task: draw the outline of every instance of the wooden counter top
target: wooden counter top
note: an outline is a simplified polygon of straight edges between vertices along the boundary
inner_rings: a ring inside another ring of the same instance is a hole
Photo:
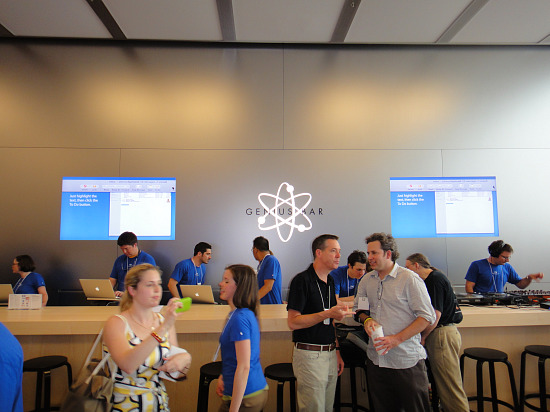
[[[82,335],[97,334],[109,317],[119,312],[119,308],[115,306],[78,306],[74,307],[46,307],[39,310],[9,310],[5,308],[0,308],[0,321],[15,335]],[[516,309],[500,306],[481,306],[477,307],[462,307],[464,319],[459,328],[497,327],[550,325],[550,311],[536,307]],[[193,305],[189,311],[181,314],[176,323],[176,329],[178,333],[219,333],[222,329],[230,307],[226,305]],[[288,332],[286,305],[262,305],[260,311],[260,327],[263,332]]]

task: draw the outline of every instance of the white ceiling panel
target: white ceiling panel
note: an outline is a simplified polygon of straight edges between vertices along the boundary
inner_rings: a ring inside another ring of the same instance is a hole
[[[217,0],[0,0],[0,36],[68,38],[159,40],[214,42],[327,44],[331,41],[360,44],[475,44],[481,45],[516,44],[521,45],[550,44],[550,0],[221,0],[222,11],[218,13]],[[338,21],[343,9],[345,18]]]
[[[237,41],[250,42],[292,42],[315,43],[325,43],[330,41],[344,1],[340,0],[285,0],[269,1],[247,0],[234,0],[233,4]]]
[[[154,0],[104,0],[105,4],[128,39],[176,40],[199,41],[222,41],[221,33],[215,0]]]
[[[532,44],[537,43],[550,34],[550,0],[490,0],[451,41],[451,43],[474,44]]]
[[[85,0],[0,0],[0,23],[16,36],[57,37],[84,38],[108,38],[112,37]]]
[[[360,5],[347,37],[345,43],[382,43],[386,44],[399,43],[434,43],[437,39],[471,1],[469,0],[431,0],[427,1],[419,0],[363,0]]]

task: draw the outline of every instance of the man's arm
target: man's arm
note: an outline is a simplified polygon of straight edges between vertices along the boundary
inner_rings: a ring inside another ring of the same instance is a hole
[[[466,280],[465,289],[467,294],[468,293],[474,293],[475,282],[470,281]]]
[[[264,280],[264,285],[259,289],[258,293],[258,297],[259,299],[263,298],[266,295],[272,290],[275,280],[273,279],[268,279]]]
[[[315,313],[302,315],[298,310],[288,309],[288,315],[287,322],[290,329],[294,330],[307,328],[315,325],[323,321],[328,318],[332,318],[341,321],[344,317],[347,311],[347,307],[344,305],[335,305],[330,309]]]
[[[113,288],[114,289],[117,283],[117,280],[115,278],[111,277],[109,279]]]
[[[530,274],[524,278],[519,281],[516,285],[518,288],[523,289],[530,285],[533,279],[542,279],[544,275],[540,272],[538,273]]]
[[[376,339],[375,344],[375,348],[379,351],[384,348],[384,352],[381,354],[386,354],[389,350],[397,346],[401,343],[409,339],[415,335],[422,332],[430,323],[430,322],[422,317],[417,317],[414,321],[405,328],[396,334],[395,335],[391,335]]]
[[[173,297],[179,298],[180,297],[179,292],[177,286],[178,282],[175,279],[171,278],[170,277],[168,284],[168,288],[171,293]]]
[[[436,320],[432,325],[428,325],[421,334],[421,344],[425,345],[424,344],[425,340],[430,333],[435,329],[439,322],[441,316],[441,312],[436,309],[435,311],[436,315]]]

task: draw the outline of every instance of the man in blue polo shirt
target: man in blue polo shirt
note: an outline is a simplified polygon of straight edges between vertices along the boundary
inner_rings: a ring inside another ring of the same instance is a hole
[[[257,276],[259,291],[258,296],[260,299],[261,304],[282,304],[282,276],[280,264],[276,257],[272,255],[269,246],[269,241],[262,236],[254,238],[252,251],[254,258],[259,262],[257,272]]]
[[[205,265],[208,264],[212,256],[211,245],[205,242],[199,242],[194,248],[194,254],[192,258],[186,259],[177,263],[168,283],[168,287],[173,297],[180,297],[177,285],[179,284],[186,285],[199,285],[204,284],[205,272]]]
[[[521,289],[525,289],[534,279],[539,280],[543,278],[543,272],[528,274],[525,278],[521,278],[511,265],[508,263],[513,252],[511,245],[505,243],[501,239],[491,243],[488,248],[490,256],[489,258],[478,260],[471,263],[466,275],[466,283],[465,288],[467,293],[488,293],[493,292],[500,293],[504,291],[504,287],[506,283],[510,283],[514,284]]]
[[[347,263],[349,264],[340,267],[330,272],[330,276],[334,279],[335,285],[335,293],[338,300],[345,302],[353,302],[358,283],[366,272],[367,266],[367,258],[365,252],[355,250],[348,256]]]
[[[124,281],[126,274],[130,268],[143,263],[147,263],[156,266],[154,258],[145,252],[139,249],[137,236],[132,232],[124,232],[118,237],[117,244],[123,253],[115,260],[110,277],[111,284],[115,290],[116,296],[121,296],[125,290]]]

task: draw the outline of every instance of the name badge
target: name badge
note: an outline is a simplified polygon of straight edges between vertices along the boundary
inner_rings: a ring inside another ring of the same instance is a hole
[[[367,297],[365,296],[363,297],[358,297],[358,310],[369,310],[370,308],[369,302]]]
[[[323,325],[330,325],[330,318],[325,318],[327,319],[324,319],[323,323],[325,324]],[[326,311],[329,309],[323,309]]]

